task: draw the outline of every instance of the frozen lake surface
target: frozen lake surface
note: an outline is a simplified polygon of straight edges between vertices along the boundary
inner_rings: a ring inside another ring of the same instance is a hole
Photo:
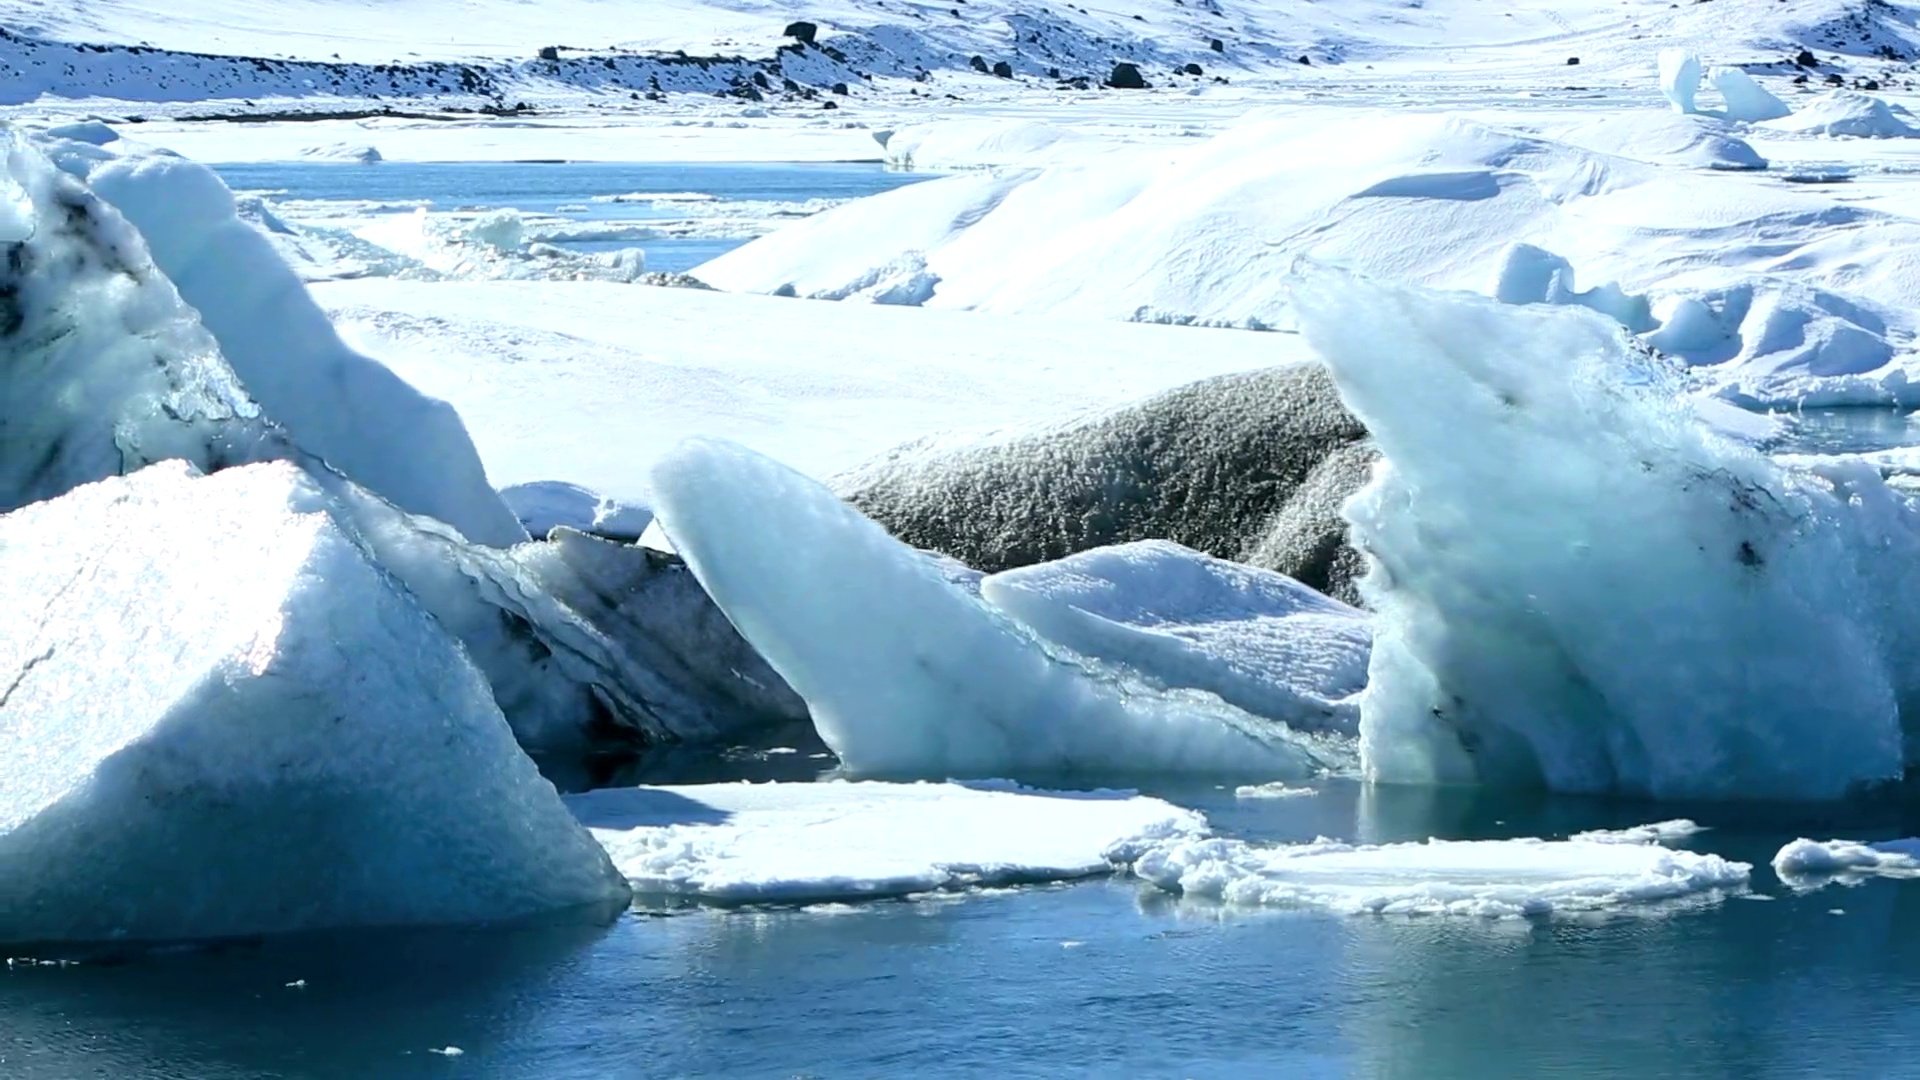
[[[691,1076],[1103,1075],[1226,1076],[1706,1076],[1913,1075],[1920,1030],[1920,883],[1882,880],[1797,894],[1775,880],[1765,863],[1783,841],[1806,829],[1806,810],[1664,806],[1385,789],[1334,783],[1310,798],[1243,800],[1211,787],[1161,793],[1204,809],[1223,833],[1264,839],[1554,836],[1688,812],[1708,828],[1690,846],[1755,863],[1752,898],[1580,920],[1360,917],[1182,902],[1122,877],[993,893],[810,908],[634,910],[603,931],[399,934],[248,945],[111,966],[13,967],[0,973],[0,1071],[9,1076]],[[1914,835],[1920,812],[1893,808],[1832,811],[1836,835]]]

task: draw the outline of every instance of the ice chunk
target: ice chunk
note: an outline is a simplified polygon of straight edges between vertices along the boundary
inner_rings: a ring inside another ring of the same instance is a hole
[[[1135,874],[1168,892],[1237,904],[1319,908],[1347,914],[1440,915],[1510,917],[1611,911],[1688,899],[1715,898],[1747,888],[1751,866],[1714,855],[1669,850],[1650,845],[1528,839],[1410,843],[1360,846],[1323,839],[1308,844],[1260,845],[1229,839],[1181,839],[1153,845],[1131,864]]]
[[[1821,842],[1800,838],[1785,845],[1772,860],[1773,869],[1784,882],[1797,887],[1817,887],[1835,879],[1876,875],[1894,877],[1920,877],[1920,839],[1904,839],[1867,843],[1844,840]]]
[[[1507,252],[1493,289],[1496,300],[1510,304],[1548,304],[1581,306],[1608,316],[1630,331],[1641,334],[1657,327],[1647,297],[1629,295],[1615,283],[1608,283],[1583,292],[1575,290],[1573,268],[1567,260],[1531,244],[1514,244]]]
[[[1667,48],[1658,54],[1658,74],[1662,92],[1678,113],[1689,114],[1697,112],[1695,100],[1702,77],[1702,66],[1697,56],[1682,48]]]
[[[306,160],[361,164],[374,164],[383,161],[384,157],[378,149],[370,144],[342,142],[312,146],[301,150],[299,155]]]
[[[1576,842],[1647,844],[1671,844],[1684,841],[1704,831],[1703,827],[1689,819],[1670,819],[1617,830],[1594,830],[1573,834],[1569,839]]]
[[[1913,517],[1869,470],[1812,477],[1788,472],[1700,424],[1664,368],[1630,345],[1616,324],[1575,308],[1507,307],[1476,298],[1391,287],[1332,270],[1310,271],[1295,295],[1305,334],[1330,364],[1346,401],[1366,422],[1387,460],[1347,509],[1355,541],[1372,559],[1362,590],[1378,615],[1361,723],[1364,769],[1375,780],[1481,782],[1664,796],[1826,798],[1903,772],[1899,700],[1914,691],[1911,665],[1895,665],[1913,631],[1899,609],[1915,588],[1902,566],[1915,544]]]
[[[1158,692],[1130,674],[1052,647],[951,579],[943,568],[890,536],[815,482],[734,444],[692,439],[659,463],[652,475],[660,520],[706,589],[744,635],[806,701],[820,735],[853,774],[891,777],[1178,773],[1229,774],[1274,778],[1303,777],[1337,757],[1339,751],[1195,692]]]
[[[1312,796],[1317,793],[1314,788],[1294,786],[1279,782],[1270,782],[1266,784],[1237,786],[1235,790],[1236,799],[1249,800],[1287,799]]]
[[[1763,88],[1743,70],[1730,67],[1714,67],[1708,77],[1725,100],[1727,119],[1745,122],[1771,121],[1789,116],[1792,111],[1784,102]]]
[[[106,146],[48,138],[44,143],[60,167],[78,177],[137,228],[152,259],[194,309],[244,387],[301,448],[403,508],[447,522],[476,543],[505,546],[527,538],[490,484],[458,414],[446,403],[425,396],[380,364],[347,348],[268,238],[238,217],[233,196],[211,169],[120,140]]]
[[[1764,130],[1818,135],[1875,138],[1905,138],[1920,135],[1920,131],[1894,111],[1884,100],[1856,91],[1837,89],[1817,96],[1803,104],[1790,115],[1764,124]]]
[[[1158,840],[1201,835],[1206,825],[1200,814],[1126,791],[1048,792],[1001,785],[909,784],[831,782],[709,785],[602,790],[568,797],[567,804],[605,847],[640,895],[691,897],[721,903],[764,902],[798,903],[900,896],[937,890],[1070,879],[1112,872],[1114,856]]]
[[[326,495],[290,464],[254,465],[198,479],[180,462],[93,484],[0,517],[0,570],[14,614],[0,631],[0,750],[11,764],[0,798],[0,942],[162,941],[351,926],[484,922],[624,900],[625,884],[516,745],[481,677],[447,633],[333,524]]]
[[[1353,734],[1358,722],[1358,703],[1347,700],[1364,686],[1370,635],[1364,614],[1277,573],[1215,559],[1167,541],[1145,541],[1086,552],[1058,561],[992,575],[981,582],[981,596],[1042,635],[1076,652],[1130,667],[1157,685],[1205,690],[1255,715],[1281,721],[1298,730],[1330,730]]]
[[[633,541],[642,536],[652,521],[652,513],[646,507],[610,499],[577,485],[559,481],[533,481],[501,489],[500,495],[533,537],[544,538],[555,528],[563,526],[604,538]]]

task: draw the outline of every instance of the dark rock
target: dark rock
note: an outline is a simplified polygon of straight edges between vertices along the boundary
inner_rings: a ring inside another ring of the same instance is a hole
[[[970,67],[974,70],[984,74],[991,72],[989,66],[983,57],[979,55],[973,55],[968,62]]]
[[[830,100],[822,102],[822,108],[826,110],[835,110],[839,108],[838,104]]]
[[[1203,75],[1203,69],[1196,63],[1189,63],[1179,70],[1183,73],[1191,76],[1199,76]]]
[[[1845,85],[1845,80],[1839,73],[1829,73],[1823,81],[1827,85],[1839,87]]]
[[[1209,41],[1209,46],[1211,50],[1217,53],[1224,53],[1224,43],[1221,39],[1215,38]]]
[[[1818,67],[1817,57],[1809,50],[1803,48],[1796,56],[1793,62],[1796,66],[1804,68]]]
[[[1567,59],[1566,64],[1568,66],[1578,66],[1580,63],[1580,58],[1576,56],[1572,56]]]
[[[557,61],[559,58],[557,46],[544,46],[539,49],[538,54],[538,59],[545,61]]]
[[[993,64],[991,73],[998,77],[1010,79],[1013,77],[1013,69],[1009,62],[1003,61],[998,61]]]
[[[910,545],[944,553],[987,573],[1052,560],[1092,548],[1142,539],[1167,538],[1210,554],[1280,571],[1351,602],[1361,558],[1349,548],[1339,506],[1363,482],[1376,455],[1360,423],[1345,410],[1326,370],[1318,365],[1303,364],[1211,379],[1059,428],[958,449],[934,450],[913,443],[835,482],[849,501]]]
[[[1791,80],[1794,85],[1806,85],[1809,81],[1809,77],[1803,73],[1796,76]]]
[[[790,37],[804,44],[813,44],[816,39],[818,28],[816,24],[808,21],[796,21],[789,24],[783,32],[784,36]]]
[[[1137,65],[1126,62],[1115,63],[1106,85],[1118,89],[1145,89],[1149,86]]]
[[[1311,66],[1311,61],[1309,56],[1303,54],[1298,58],[1297,63],[1304,65]]]
[[[843,82],[835,82],[830,88],[831,92],[835,94],[845,96],[850,93],[848,85]]]

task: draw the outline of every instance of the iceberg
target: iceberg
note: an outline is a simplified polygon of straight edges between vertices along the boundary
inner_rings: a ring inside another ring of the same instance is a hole
[[[1702,78],[1702,66],[1697,56],[1680,47],[1661,50],[1657,59],[1658,76],[1662,92],[1676,112],[1690,114],[1697,112],[1695,101]]]
[[[11,766],[0,800],[0,940],[9,943],[141,943],[347,927],[499,922],[576,909],[604,914],[627,899],[625,882],[517,746],[482,677],[436,620],[335,525],[326,493],[290,464],[235,467],[205,478],[177,461],[86,486],[0,517],[0,570],[14,614],[0,633],[0,746]]]
[[[1791,115],[1792,111],[1785,103],[1762,87],[1742,69],[1729,67],[1714,67],[1708,77],[1725,100],[1725,116],[1730,120],[1750,123],[1775,120]]]
[[[1166,541],[1144,541],[1086,552],[1058,561],[991,575],[980,584],[981,596],[1049,640],[1084,655],[1131,668],[1159,687],[1205,690],[1248,712],[1303,731],[1318,730],[1355,734],[1358,704],[1350,699],[1364,687],[1370,636],[1365,614],[1280,574],[1216,559]]]
[[[901,543],[815,482],[737,445],[714,440],[690,440],[659,463],[651,474],[659,520],[702,584],[739,631],[806,701],[819,734],[852,775],[889,778],[1040,777],[1177,773],[1299,779],[1344,759],[1344,748],[1256,718],[1206,693],[1157,690],[1126,669],[1093,661],[1048,643],[975,595],[942,564]]]
[[[1916,691],[1911,655],[1915,512],[1867,466],[1838,466],[1813,474],[1789,470],[1701,425],[1664,366],[1633,345],[1614,322],[1572,307],[1507,307],[1478,298],[1383,285],[1341,271],[1308,267],[1294,297],[1307,338],[1325,357],[1349,406],[1366,422],[1386,460],[1346,510],[1370,568],[1360,587],[1376,615],[1368,685],[1360,700],[1363,771],[1375,781],[1485,783],[1668,797],[1822,799],[1903,773],[1902,703]]]
[[[1903,878],[1920,877],[1920,839],[1913,838],[1869,843],[1844,840],[1815,841],[1801,837],[1783,846],[1772,861],[1772,867],[1783,882],[1796,888],[1817,888],[1836,880],[1856,880],[1869,875]]]
[[[1504,918],[1628,911],[1680,901],[1709,901],[1747,890],[1751,866],[1709,854],[1667,850],[1659,845],[1522,839],[1356,845],[1323,838],[1306,844],[1262,845],[1224,838],[1180,838],[1151,845],[1130,864],[1134,873],[1154,886],[1181,896],[1239,905],[1311,908],[1345,914],[1470,916]]]
[[[1001,784],[826,782],[606,789],[567,797],[567,805],[607,850],[640,896],[722,903],[812,903],[894,897],[964,888],[1059,881],[1111,873],[1124,854],[1149,843],[1204,834],[1205,818],[1193,811],[1128,791],[1052,792]]]
[[[269,238],[240,218],[231,193],[210,168],[120,139],[103,143],[42,136],[41,144],[57,167],[75,177],[137,229],[146,251],[135,260],[151,260],[192,308],[247,392],[302,449],[409,512],[441,519],[475,542],[502,547],[527,539],[525,532],[489,484],[477,452],[453,407],[422,394],[378,362],[348,348]],[[23,146],[20,134],[7,133],[10,171],[48,189],[44,158]],[[43,221],[58,220],[52,204],[36,202],[36,215]]]

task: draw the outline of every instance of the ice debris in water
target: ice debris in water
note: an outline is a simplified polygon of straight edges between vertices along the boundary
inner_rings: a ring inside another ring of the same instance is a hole
[[[1572,834],[1568,839],[1578,842],[1643,844],[1670,844],[1682,842],[1704,831],[1704,827],[1689,819],[1671,819],[1614,830],[1593,830]]]
[[[1797,887],[1817,887],[1832,880],[1873,875],[1893,877],[1920,877],[1920,837],[1868,843],[1844,840],[1815,841],[1801,837],[1785,845],[1772,860],[1773,869],[1784,882]]]
[[[1215,558],[1168,541],[1144,541],[1098,549],[989,576],[980,584],[980,595],[1048,639],[1080,653],[1126,666],[1158,686],[1207,691],[1249,712],[1303,730],[1329,730],[1351,735],[1357,726],[1357,704],[1349,699],[1363,687],[1370,635],[1365,614],[1277,573]]]
[[[1344,759],[1344,745],[1299,734],[1198,691],[1160,691],[1126,669],[1077,655],[1045,641],[972,593],[934,561],[901,543],[814,481],[740,446],[715,440],[689,440],[660,462],[652,473],[657,515],[676,546],[731,622],[808,703],[817,731],[854,775],[902,778],[1171,773],[1300,778]]]
[[[185,463],[163,463],[0,516],[0,574],[17,615],[0,626],[0,748],[11,765],[0,799],[0,942],[151,942],[342,927],[488,922],[623,902],[625,883],[516,744],[484,680],[446,630],[334,523],[327,495],[291,464],[254,465],[197,478]]]
[[[1528,839],[1354,845],[1323,838],[1307,844],[1266,845],[1221,838],[1172,840],[1149,848],[1131,863],[1134,873],[1154,886],[1180,895],[1234,904],[1315,908],[1350,914],[1437,915],[1512,917],[1618,910],[1745,890],[1751,867],[1716,856],[1643,845]]]
[[[1169,837],[1199,836],[1206,827],[1201,814],[1126,791],[1049,792],[1002,784],[831,782],[709,785],[600,790],[567,797],[568,806],[602,843],[639,894],[696,898],[719,903],[768,902],[801,903],[908,895],[935,890],[1068,879],[1110,872],[1114,856]]]
[[[1328,362],[1347,404],[1366,422],[1386,460],[1344,510],[1371,568],[1361,587],[1375,613],[1369,684],[1361,699],[1361,751],[1366,775],[1387,782],[1473,782],[1671,797],[1832,799],[1862,784],[1898,778],[1905,765],[1899,701],[1920,691],[1912,602],[1920,543],[1914,512],[1869,467],[1837,463],[1814,474],[1790,471],[1702,426],[1665,368],[1629,343],[1618,324],[1576,308],[1499,305],[1483,299],[1380,284],[1339,270],[1305,267],[1293,300],[1307,339]]]
[[[1280,781],[1256,785],[1243,785],[1236,788],[1234,793],[1236,798],[1242,800],[1287,799],[1314,796],[1316,792],[1314,788],[1289,785]]]

